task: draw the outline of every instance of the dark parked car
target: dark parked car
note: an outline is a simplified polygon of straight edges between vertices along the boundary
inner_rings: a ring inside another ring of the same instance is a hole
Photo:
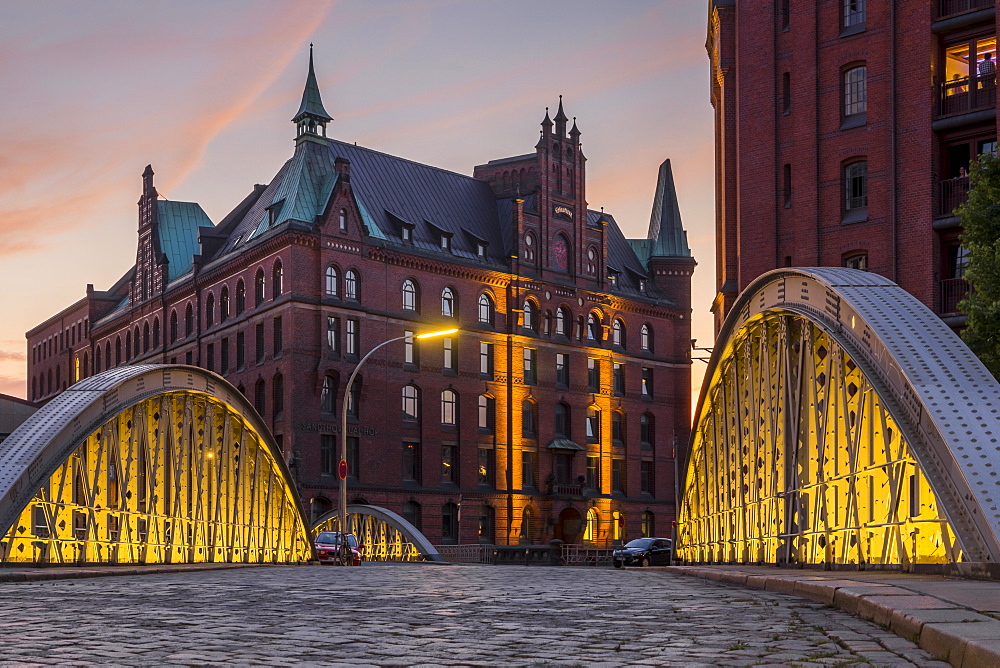
[[[669,565],[671,557],[672,543],[671,539],[646,537],[633,540],[621,548],[614,551],[613,556],[613,564],[616,569],[626,566]]]

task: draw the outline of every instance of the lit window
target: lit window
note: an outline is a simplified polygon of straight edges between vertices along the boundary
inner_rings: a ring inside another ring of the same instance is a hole
[[[641,383],[641,390],[643,398],[651,398],[653,395],[653,368],[644,367],[642,368]]]
[[[598,514],[596,508],[590,508],[587,512],[586,522],[584,526],[583,540],[587,542],[593,542],[597,541],[598,533]]]

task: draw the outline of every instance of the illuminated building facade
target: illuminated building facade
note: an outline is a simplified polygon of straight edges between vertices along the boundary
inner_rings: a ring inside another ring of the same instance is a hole
[[[979,154],[997,149],[995,0],[917,0],[902,2],[784,0],[774,3],[710,0],[707,45],[711,68],[711,102],[715,109],[716,171],[717,294],[713,308],[717,332],[738,294],[763,273],[779,267],[840,266],[877,272],[901,286],[955,328],[965,321],[957,306],[967,290],[960,222],[952,211],[967,198],[969,164]]]
[[[347,401],[350,501],[383,506],[411,521],[435,543],[582,541],[603,546],[628,535],[668,534],[675,515],[675,463],[688,439],[690,410],[690,280],[694,265],[681,223],[668,161],[661,168],[647,239],[626,240],[612,215],[587,209],[580,132],[560,106],[554,118],[546,114],[535,152],[479,165],[471,178],[334,140],[311,63],[298,113],[294,153],[267,185],[258,185],[217,225],[196,204],[159,199],[150,167],[142,175],[136,264],[105,292],[88,287],[86,297],[28,332],[30,397],[45,402],[80,378],[123,364],[189,363],[220,374],[244,393],[271,430],[313,518],[330,510],[336,494],[340,410]],[[421,343],[392,343],[368,362],[348,398],[343,386],[360,357],[387,338],[455,326],[461,333]]]

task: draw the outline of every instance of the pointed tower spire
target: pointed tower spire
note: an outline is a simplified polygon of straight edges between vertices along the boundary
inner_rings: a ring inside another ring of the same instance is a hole
[[[687,241],[686,233],[683,228],[669,158],[660,165],[657,185],[647,238],[653,242],[650,256],[671,257],[692,257]]]
[[[297,140],[304,135],[311,135],[317,137],[326,137],[326,124],[333,120],[324,108],[314,70],[313,57],[313,46],[311,42],[310,47],[309,68],[306,82],[299,109],[291,121],[297,124]]]
[[[564,137],[566,133],[566,122],[569,120],[564,111],[563,107],[562,94],[559,97],[559,106],[554,121],[555,121],[556,133],[559,137]]]
[[[570,137],[573,139],[575,144],[579,143],[578,137],[583,133],[578,129],[576,121],[576,117],[573,117],[573,124],[571,129],[569,132]]]

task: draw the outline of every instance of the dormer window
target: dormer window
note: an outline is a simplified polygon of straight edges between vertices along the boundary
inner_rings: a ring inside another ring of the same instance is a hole
[[[639,291],[641,292],[645,292],[646,290],[646,279],[639,279]]]
[[[451,235],[446,233],[441,233],[440,244],[442,250],[450,252],[451,250]]]
[[[612,287],[618,287],[619,281],[619,274],[616,272],[609,272],[608,279]]]
[[[411,225],[403,224],[401,231],[401,240],[405,243],[413,244],[413,226]]]
[[[481,259],[485,258],[486,254],[486,244],[482,242],[477,242],[477,257]]]

